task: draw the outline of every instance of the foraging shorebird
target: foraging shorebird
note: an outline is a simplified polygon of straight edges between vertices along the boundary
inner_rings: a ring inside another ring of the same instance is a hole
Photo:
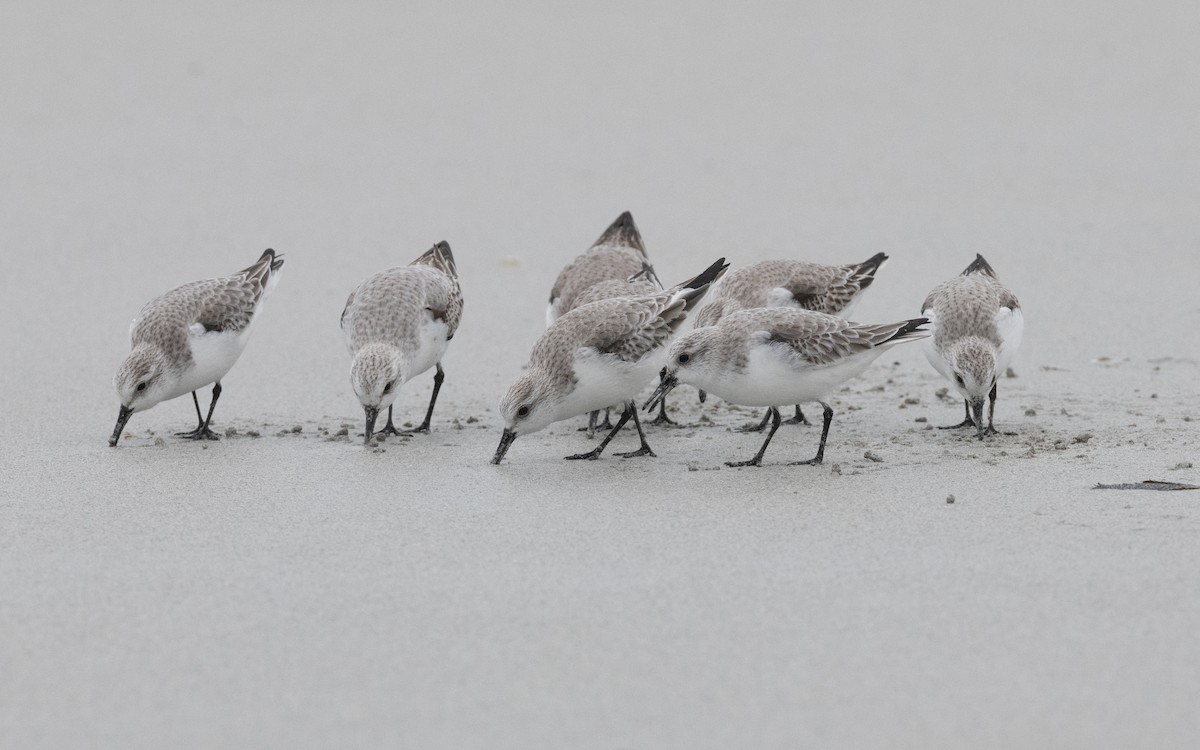
[[[596,459],[631,417],[641,440],[640,449],[620,456],[654,455],[641,429],[633,399],[661,371],[667,346],[689,311],[727,267],[722,258],[699,275],[671,289],[645,296],[609,298],[585,304],[561,316],[542,334],[532,350],[528,373],[513,384],[499,405],[505,431],[491,463],[499,464],[516,437],[537,431],[555,422],[619,403],[624,406],[623,414],[604,440],[590,452],[566,457],[570,459]]]
[[[878,271],[889,258],[881,252],[860,263],[833,266],[788,259],[763,261],[731,271],[713,291],[706,306],[699,310],[695,318],[694,328],[716,325],[723,317],[739,310],[767,307],[788,307],[809,310],[847,318],[860,299],[863,291],[871,286]],[[768,411],[759,424],[752,423],[739,430],[745,432],[762,431],[772,415]],[[800,405],[796,403],[794,416],[789,422],[807,423]]]
[[[677,339],[668,352],[665,380],[645,404],[648,409],[679,383],[687,383],[713,393],[732,403],[768,407],[772,425],[758,453],[749,461],[727,462],[728,466],[758,466],[782,419],[776,404],[816,401],[823,406],[824,423],[816,457],[798,464],[821,464],[833,413],[825,399],[835,388],[864,371],[875,358],[899,343],[928,336],[921,326],[928,321],[921,318],[886,324],[862,325],[848,322],[839,317],[795,308],[773,308],[744,309],[727,316],[716,325],[696,329]]]
[[[277,284],[284,260],[268,248],[254,264],[231,276],[197,281],[178,287],[146,303],[132,323],[130,330],[131,351],[120,366],[114,378],[114,385],[121,403],[115,428],[109,440],[109,446],[116,446],[132,413],[145,411],[162,402],[191,392],[199,423],[194,430],[176,436],[197,440],[217,440],[218,436],[210,428],[212,415],[222,390],[221,380],[237,360],[245,347],[264,300]],[[207,417],[202,416],[196,391],[210,383],[214,385]]]
[[[352,292],[342,313],[341,326],[347,347],[352,357],[351,383],[365,413],[364,445],[370,442],[379,412],[387,407],[387,423],[380,433],[394,435],[429,432],[431,417],[444,377],[441,359],[460,322],[463,303],[455,262],[449,244],[440,242],[406,266],[396,267],[370,276]],[[393,422],[393,403],[401,386],[432,367],[436,367],[432,394],[424,420],[418,428],[408,432],[398,431]]]
[[[931,320],[933,336],[925,343],[925,354],[932,366],[952,383],[964,400],[966,416],[961,423],[943,428],[976,427],[978,439],[997,432],[993,424],[998,375],[1006,371],[1020,343],[1023,333],[1023,314],[1016,296],[1003,285],[982,255],[977,254],[975,260],[959,275],[939,285],[927,297],[922,306],[923,315]],[[987,426],[983,425],[982,410],[985,396],[989,402]]]

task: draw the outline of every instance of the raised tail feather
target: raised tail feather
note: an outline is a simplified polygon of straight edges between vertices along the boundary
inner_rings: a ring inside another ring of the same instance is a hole
[[[685,301],[685,309],[689,310],[696,305],[708,290],[711,285],[722,277],[729,266],[723,256],[698,275],[679,284],[674,287],[676,297]]]
[[[914,339],[926,338],[930,332],[922,327],[929,322],[928,318],[922,317],[908,320],[902,323],[893,335],[888,338],[888,341],[900,341]]]
[[[869,286],[873,281],[875,275],[882,266],[889,258],[885,253],[879,252],[861,263],[854,265],[850,278],[860,280],[862,288]]]
[[[449,243],[442,241],[436,244],[412,262],[410,265],[427,265],[440,270],[453,278],[457,278],[456,264]]]
[[[988,262],[984,259],[982,255],[977,253],[975,260],[963,271],[961,275],[970,275],[978,273],[996,278],[996,274]]]
[[[604,245],[614,245],[633,248],[646,258],[646,251],[642,238],[630,212],[625,211],[611,224],[593,244],[592,248]]]
[[[278,254],[272,249],[266,249],[257,261],[250,266],[240,271],[239,274],[247,278],[257,278],[260,283],[264,283],[271,273],[279,270],[282,266],[284,262],[282,254]]]

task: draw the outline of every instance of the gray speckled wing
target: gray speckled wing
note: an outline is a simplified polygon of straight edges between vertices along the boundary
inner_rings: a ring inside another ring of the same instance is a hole
[[[461,301],[455,306],[451,301],[458,286],[439,270],[425,266],[409,266],[389,269],[371,276],[360,284],[351,295],[343,312],[341,324],[352,352],[369,343],[388,343],[407,351],[414,351],[419,347],[418,332],[421,320],[427,308],[444,309],[448,328],[452,321],[451,309],[455,311],[452,323],[457,326],[457,316],[461,310]]]
[[[897,338],[915,333],[924,320],[918,319],[887,324],[852,324],[839,317],[822,313],[784,308],[763,308],[737,312],[729,317],[720,325],[738,330],[741,335],[764,332],[769,342],[788,347],[807,362],[816,365],[828,365]]]
[[[571,310],[589,303],[606,299],[652,295],[658,291],[657,287],[642,274],[633,280],[610,280],[596,283],[574,298]]]
[[[283,265],[283,259],[267,249],[256,263],[232,276],[198,281],[183,285],[152,300],[143,307],[131,328],[131,346],[141,343],[152,343],[158,346],[170,362],[178,368],[191,364],[191,351],[188,339],[194,325],[199,324],[205,332],[235,332],[243,330],[250,325],[256,308],[266,290],[271,275]]]
[[[546,372],[555,380],[568,380],[573,376],[572,363],[576,350],[587,347],[611,354],[625,361],[636,361],[652,350],[664,346],[685,317],[685,301],[681,299],[671,302],[672,293],[666,292],[651,296],[601,300],[575,309],[559,318],[538,340],[531,354],[531,365]]]
[[[704,315],[704,324],[712,324],[735,310],[764,307],[772,303],[773,290],[784,289],[794,298],[795,304],[804,309],[835,315],[847,307],[856,296],[873,283],[874,274],[887,258],[886,254],[880,253],[863,263],[840,266],[823,265],[788,259],[764,261],[730,272],[722,282],[718,291],[718,299],[711,303],[713,309]]]
[[[361,283],[349,296],[341,317],[341,326],[352,353],[370,342],[388,343],[413,352],[419,347],[418,330],[425,311],[444,321],[448,327],[447,339],[452,338],[461,320],[463,301],[455,263],[448,244],[442,241],[408,265],[389,269],[373,275]]]
[[[442,240],[411,263],[411,266],[425,265],[442,272],[445,278],[445,283],[432,283],[427,286],[427,307],[435,317],[444,321],[448,326],[447,340],[452,339],[461,320],[463,301],[455,262],[450,246]]]
[[[996,324],[996,316],[1002,306],[1019,310],[1019,302],[1013,293],[1006,288],[991,274],[973,273],[954,277],[935,288],[927,297],[922,307],[922,312],[932,311],[937,321],[935,337],[935,344],[956,340],[965,336],[980,336],[990,340],[997,345],[1001,343]]]
[[[556,280],[551,292],[550,301],[558,300],[558,308],[567,312],[577,306],[576,298],[597,283],[615,280],[624,280],[643,271],[644,259],[640,253],[630,248],[610,246],[604,246],[592,249],[576,258],[563,268]]]

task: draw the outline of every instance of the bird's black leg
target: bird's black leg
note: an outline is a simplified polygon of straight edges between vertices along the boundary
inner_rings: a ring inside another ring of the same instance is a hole
[[[395,427],[393,420],[393,407],[389,405],[388,412],[387,424],[381,429],[374,433],[374,437],[381,438],[390,435],[394,435],[398,436],[404,434]]]
[[[771,427],[764,442],[755,456],[751,459],[747,461],[735,462],[726,462],[726,465],[731,467],[752,466],[761,466],[761,461],[767,447],[780,425],[782,420],[781,415],[776,407],[769,407],[768,412],[768,416],[771,420]]]
[[[769,407],[768,409],[764,414],[760,422],[757,423],[753,422],[747,423],[736,430],[738,432],[747,433],[763,431],[766,427],[771,418],[771,411]]]
[[[629,404],[627,405],[615,426],[595,449],[586,453],[570,455],[565,457],[568,460],[597,460],[608,444],[623,427],[629,419],[633,411]]]
[[[665,404],[665,397],[660,400],[660,406],[659,413],[656,417],[650,424],[657,426],[669,425],[674,426],[679,425],[667,415]],[[666,370],[664,367],[660,372],[660,383],[664,381],[666,377]]]
[[[210,429],[211,418],[222,389],[219,381],[214,383],[211,402],[206,418],[201,419],[196,429],[190,432],[178,433],[175,436],[195,440],[218,440],[219,436]],[[200,411],[197,394],[194,390],[192,394],[197,411],[198,420],[200,417]]]
[[[804,461],[795,462],[791,465],[802,465],[821,464],[823,460],[823,455],[833,415],[832,409],[828,404],[821,402],[823,409],[823,427],[819,447],[816,456],[812,459]]]
[[[635,402],[631,401],[627,405],[627,413],[631,413],[641,443],[639,449],[631,452],[617,453],[616,455],[625,458],[636,457],[646,455],[653,457],[657,456],[648,445],[638,417]]]
[[[198,421],[198,424],[196,430],[200,430],[204,424],[204,419],[199,405],[197,393],[196,391],[192,391],[193,399]]]
[[[997,396],[997,385],[994,383],[989,394],[989,402],[988,425],[986,429],[986,433],[991,434],[1002,434],[1010,436],[1018,434],[1013,432],[1000,432],[994,427],[993,422],[994,408]]]
[[[583,431],[587,433],[588,439],[594,439],[597,429],[600,410],[595,410],[588,413],[588,426],[579,428],[577,431]],[[608,429],[612,426],[608,417],[608,411],[606,408],[605,413],[605,423],[601,429]]]
[[[963,422],[953,425],[941,426],[937,429],[954,429],[966,427],[975,427],[974,421],[972,420],[969,402],[964,399],[965,415]]]
[[[799,424],[812,425],[804,415],[800,405],[796,403],[795,408],[795,412],[794,417],[784,422],[788,424]]]
[[[399,433],[408,435],[416,433],[421,433],[428,434],[430,430],[431,419],[434,408],[444,377],[444,372],[440,362],[436,364],[436,369],[434,377],[434,385],[431,397],[424,420],[421,425],[412,430]]]

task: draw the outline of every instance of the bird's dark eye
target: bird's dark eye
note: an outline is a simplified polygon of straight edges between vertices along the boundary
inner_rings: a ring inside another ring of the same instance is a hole
[[[677,360],[679,364],[686,364],[691,359],[691,355],[688,353],[683,353],[678,356]]]
[[[390,393],[393,388],[395,384],[395,380],[389,382],[384,386],[383,393],[386,394]]]
[[[517,410],[517,417],[524,417],[528,415],[530,410],[528,405],[522,406]]]
[[[955,379],[956,383],[960,386],[964,386],[964,381],[963,377],[959,374],[955,373]]]
[[[147,386],[147,382],[141,382],[136,386],[136,390],[140,392],[145,390]]]

